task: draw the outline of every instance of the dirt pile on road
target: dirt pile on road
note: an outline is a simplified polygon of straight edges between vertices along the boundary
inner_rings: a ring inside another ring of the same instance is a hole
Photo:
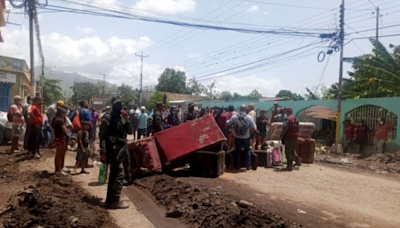
[[[1,178],[7,183],[8,183],[15,179],[18,179],[18,165],[19,164],[15,163],[15,159],[14,157],[10,155],[2,154],[0,157],[0,178]]]
[[[50,174],[46,171],[42,172],[36,173],[32,176],[33,181],[38,184],[21,190],[11,197],[3,209],[0,210],[0,227],[10,228],[12,227],[25,228],[32,227],[36,228],[41,227],[74,227],[89,228],[104,227],[111,228],[116,227],[112,222],[106,210],[97,205],[101,204],[99,200],[87,194],[80,188],[75,185],[70,178],[62,175],[56,175]]]
[[[344,156],[342,155],[332,155],[334,154],[326,155],[318,155],[315,162],[326,163],[354,169],[358,169],[370,171],[377,173],[386,174],[391,174],[396,176],[400,175],[400,151],[395,153],[375,154],[369,155],[365,155],[353,154]]]
[[[375,154],[372,155],[366,158],[363,159],[366,161],[368,161],[376,163],[385,164],[398,164],[400,167],[400,152],[396,152],[396,153]]]
[[[223,195],[208,188],[193,187],[192,185],[181,182],[174,178],[164,175],[159,176],[152,176],[136,181],[135,184],[151,193],[158,203],[166,207],[168,211],[165,216],[177,218],[183,220],[193,227],[203,227],[212,228],[216,227],[233,228],[258,228],[262,227],[269,228],[297,228],[303,226],[290,221],[286,220],[281,217],[261,210],[257,208],[250,203],[246,202],[236,202],[228,197]]]

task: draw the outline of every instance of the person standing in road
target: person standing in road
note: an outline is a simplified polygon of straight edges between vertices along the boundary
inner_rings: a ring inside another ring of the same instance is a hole
[[[259,117],[257,117],[257,139],[256,146],[261,145],[266,141],[267,131],[267,129],[269,125],[268,119],[265,115],[265,110],[263,109],[262,108],[259,112]]]
[[[61,107],[57,109],[56,115],[51,122],[51,126],[53,130],[54,138],[54,142],[56,147],[55,164],[55,173],[61,173],[61,171],[65,171],[67,170],[63,170],[66,151],[67,149],[67,143],[66,139],[67,135],[66,117],[67,109],[61,108]]]
[[[31,96],[28,96],[27,98],[27,102],[24,106],[24,108],[23,113],[26,126],[25,134],[24,139],[24,150],[28,150],[28,144],[30,128],[29,120],[29,116],[32,100]]]
[[[217,112],[214,116],[214,118],[217,123],[219,127],[223,133],[226,139],[228,139],[228,135],[227,116],[225,112],[224,114],[224,109],[221,107],[216,107]],[[226,140],[223,147],[224,151],[228,151],[228,143]]]
[[[229,150],[234,149],[234,140],[233,129],[231,128],[227,128],[229,129],[228,140],[228,148]],[[232,117],[233,116],[238,114],[235,111],[235,109],[233,105],[229,105],[227,111],[226,116],[227,114],[227,120],[231,119]]]
[[[96,110],[95,108],[91,108],[92,125],[93,131],[93,138],[92,138],[94,142],[96,140],[97,128],[97,123],[99,119],[99,114]]]
[[[123,161],[128,160],[127,139],[127,135],[132,133],[132,126],[130,121],[128,112],[122,110],[123,105],[119,98],[113,98],[112,112],[103,116],[100,127],[100,147],[101,153],[105,153],[107,157],[107,163],[110,164],[110,173],[107,192],[107,195],[105,203],[110,209],[127,209],[129,206],[120,201],[120,196],[123,185],[124,178],[123,167]]]
[[[19,152],[18,143],[20,137],[22,133],[22,128],[24,124],[24,120],[22,103],[22,98],[19,96],[15,96],[14,99],[14,104],[10,106],[9,113],[9,120],[12,124],[12,134],[11,149],[11,153],[18,152]]]
[[[181,124],[181,123],[178,116],[176,107],[175,106],[171,106],[170,109],[170,113],[167,117],[167,121],[168,127],[173,127],[178,125]]]
[[[251,103],[250,103],[248,107],[248,113],[253,119],[253,121],[256,125],[257,123],[257,116],[255,110],[255,104]],[[250,137],[250,145],[252,146],[253,150],[255,149],[256,139],[257,135],[255,130]],[[257,130],[257,125],[255,126],[256,128]]]
[[[368,140],[368,133],[370,132],[370,128],[367,126],[365,124],[364,120],[361,120],[357,126],[355,132],[356,137],[355,138],[355,143],[359,145],[359,152],[360,154],[363,153],[363,150],[367,144]]]
[[[146,109],[145,106],[142,106],[141,109],[141,113],[139,117],[139,122],[138,135],[138,139],[140,139],[143,135],[143,137],[147,137],[147,126],[148,116],[146,112],[145,113]]]
[[[54,139],[54,129],[52,127],[52,121],[56,115],[57,111],[57,110],[60,106],[64,105],[64,102],[61,100],[60,100],[56,102],[58,103],[53,104],[48,107],[46,112],[47,118],[49,122],[51,130],[51,135],[49,144],[51,149],[53,147]]]
[[[41,98],[37,97],[36,96],[33,100],[33,104],[32,104],[29,116],[30,122],[29,142],[28,143],[28,152],[32,155],[37,159],[41,158],[42,157],[39,150],[40,145],[40,141],[39,139],[42,128],[43,122],[43,117],[40,109],[41,109],[42,102]]]
[[[286,171],[292,171],[293,169],[293,161],[295,161],[295,166],[299,166],[301,165],[300,160],[296,152],[295,151],[295,146],[297,142],[299,133],[299,121],[294,117],[292,108],[290,107],[285,108],[287,117],[283,124],[283,128],[281,134],[281,140],[282,142],[285,146],[285,152],[287,160],[287,167],[283,170]]]
[[[280,112],[279,108],[279,104],[278,102],[274,102],[274,107],[272,111],[271,120],[271,124],[275,122],[279,122],[278,120],[278,116]]]
[[[137,110],[137,105],[133,105],[133,109],[132,110],[131,109],[129,113],[130,117],[130,120],[132,124],[132,129],[134,138],[133,138],[135,141],[136,137],[136,131],[138,130],[139,118],[140,111]]]
[[[193,120],[197,118],[197,116],[194,109],[195,105],[192,102],[188,104],[188,110],[186,114],[185,112],[184,118],[184,122],[187,122]]]
[[[345,134],[344,133],[345,137],[343,151],[345,153],[349,152],[348,151],[348,149],[353,143],[355,135],[355,125],[350,122],[352,121],[348,119],[344,121],[344,125],[345,129],[344,128]]]
[[[383,118],[381,118],[378,125],[375,127],[374,144],[374,152],[377,153],[383,153],[384,151],[384,146],[386,141],[388,137],[389,132],[393,127],[393,125],[391,124],[386,123],[386,120]]]
[[[242,105],[240,109],[240,113],[236,115],[232,116],[232,118],[227,121],[227,126],[233,126],[234,131],[233,132],[235,139],[235,145],[236,149],[235,154],[235,169],[240,170],[241,160],[242,146],[247,157],[246,169],[249,170],[251,167],[250,139],[250,135],[255,132],[256,127],[252,117],[249,115],[247,115],[247,109],[246,105]]]
[[[153,118],[152,131],[152,135],[163,130],[163,120],[162,115],[164,108],[164,104],[161,102],[157,102],[156,106],[156,110],[155,110]]]

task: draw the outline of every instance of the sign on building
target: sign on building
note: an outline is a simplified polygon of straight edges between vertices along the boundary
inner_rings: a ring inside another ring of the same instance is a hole
[[[2,72],[0,72],[0,82],[5,83],[16,83],[16,76],[17,75],[8,73]]]

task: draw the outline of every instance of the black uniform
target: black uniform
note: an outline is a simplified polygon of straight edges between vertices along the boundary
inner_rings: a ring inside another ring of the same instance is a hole
[[[110,114],[108,113],[103,116],[100,127],[100,147],[102,151],[106,153],[107,157],[107,163],[110,164],[110,173],[108,185],[106,204],[110,204],[119,202],[121,192],[123,185],[124,174],[123,173],[123,161],[127,158],[128,154],[126,138],[128,134],[132,134],[132,127],[130,122],[121,117],[120,111],[115,111],[113,110]]]

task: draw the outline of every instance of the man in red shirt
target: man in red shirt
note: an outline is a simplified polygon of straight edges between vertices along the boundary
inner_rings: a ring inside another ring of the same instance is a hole
[[[370,128],[367,126],[365,124],[364,120],[361,120],[356,128],[355,134],[356,133],[355,143],[359,145],[359,153],[361,154],[366,145],[368,141],[368,133],[370,132]]]
[[[228,140],[228,129],[227,122],[228,120],[227,115],[228,114],[224,113],[224,109],[221,107],[215,107],[217,111],[217,112],[214,116],[215,119],[218,125],[225,136]],[[228,146],[226,142],[224,145],[224,150],[226,151],[228,150]]]
[[[40,146],[40,135],[43,123],[43,117],[41,111],[42,100],[38,97],[34,97],[33,102],[29,115],[30,123],[29,141],[28,148],[28,153],[31,153],[37,159],[41,158],[41,155],[39,150]]]
[[[355,134],[355,125],[351,123],[351,120],[345,120],[344,123],[345,136],[344,145],[343,149],[344,153],[347,153],[349,146],[353,144],[353,142]]]
[[[374,144],[374,152],[377,153],[383,153],[383,148],[386,141],[387,140],[389,131],[393,128],[393,125],[386,123],[386,120],[383,118],[381,118],[379,124],[375,127]]]

